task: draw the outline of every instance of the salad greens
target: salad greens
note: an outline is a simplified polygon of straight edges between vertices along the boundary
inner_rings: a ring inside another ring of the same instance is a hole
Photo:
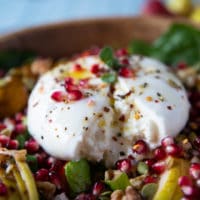
[[[195,64],[199,59],[200,61],[200,31],[197,29],[189,25],[176,23],[171,26],[167,32],[162,35],[158,39],[154,41],[151,45],[141,41],[134,41],[130,44],[129,48],[129,52],[131,53],[135,53],[153,57],[169,65],[175,65],[181,62],[184,62],[190,65],[191,65]]]
[[[36,57],[36,54],[30,51],[26,51],[12,50],[6,50],[8,51],[4,51],[0,52],[0,69],[8,70],[13,67],[19,66],[25,62],[29,62],[34,58]]]

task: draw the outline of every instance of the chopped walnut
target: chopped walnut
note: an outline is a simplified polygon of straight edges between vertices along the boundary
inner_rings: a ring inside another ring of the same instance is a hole
[[[51,198],[52,200],[55,193],[56,189],[56,186],[53,184],[49,182],[42,182],[38,181],[37,184],[38,190],[44,195],[45,199],[50,200]]]
[[[121,190],[115,190],[111,195],[111,200],[141,200],[141,198],[137,191],[135,190],[130,186],[128,186],[125,191],[125,192]]]
[[[50,59],[48,58],[38,58],[34,60],[31,65],[31,70],[33,74],[37,75],[41,75],[48,71],[51,67],[53,63],[54,62]]]
[[[121,190],[115,190],[111,195],[111,200],[121,200],[123,198],[124,194],[125,193]]]

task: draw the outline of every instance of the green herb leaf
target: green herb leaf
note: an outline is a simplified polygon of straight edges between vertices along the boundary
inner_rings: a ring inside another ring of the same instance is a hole
[[[7,51],[0,52],[0,68],[5,70],[9,70],[11,67],[15,67],[19,66],[25,62],[30,62],[36,56],[35,53],[28,51],[11,50]]]
[[[18,140],[19,144],[19,149],[23,149],[26,141],[28,140],[30,136],[28,132],[29,131],[24,132],[26,133],[20,134],[15,138]]]
[[[120,190],[125,190],[128,185],[129,187],[130,183],[130,182],[127,174],[123,172],[121,173],[117,176],[113,178],[115,179],[110,180],[106,180],[105,183],[113,190],[122,189]]]
[[[116,82],[117,78],[116,74],[110,73],[106,73],[102,75],[101,78],[104,82],[108,83],[112,83]]]
[[[137,166],[137,169],[138,173],[143,174],[147,174],[149,169],[147,164],[143,162],[139,162]]]
[[[146,199],[152,199],[156,192],[158,188],[158,184],[154,183],[151,183],[144,185],[141,191],[142,196]]]
[[[83,192],[87,190],[91,183],[90,173],[90,169],[89,165],[87,161],[83,159],[79,160],[81,161],[72,161],[67,163],[64,168],[65,168],[65,175],[68,181],[69,186],[73,193],[78,193]]]
[[[38,169],[38,164],[36,156],[27,154],[26,159],[27,162],[32,172],[35,173]]]
[[[110,67],[116,70],[117,70],[121,67],[118,61],[114,56],[113,51],[111,47],[104,47],[101,51],[99,57],[100,55],[101,60],[104,62]]]

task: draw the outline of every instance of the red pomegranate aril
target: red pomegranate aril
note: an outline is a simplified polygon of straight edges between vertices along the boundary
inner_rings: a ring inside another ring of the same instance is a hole
[[[120,67],[119,74],[119,75],[125,78],[128,78],[133,77],[133,72],[130,68],[126,67],[122,67],[121,69]]]
[[[98,64],[94,64],[94,66],[93,64],[90,71],[94,74],[98,74],[100,71],[100,66]]]
[[[75,101],[80,100],[83,96],[82,92],[78,90],[73,90],[69,92],[68,93],[68,99],[71,101]]]
[[[5,124],[0,123],[0,131],[1,131],[7,128]]]
[[[154,154],[154,158],[158,160],[162,160],[162,159],[166,158],[166,154],[162,147],[159,147],[155,149]]]
[[[101,194],[105,188],[105,185],[101,182],[96,182],[93,187],[92,194],[93,192],[93,195],[97,196]]]
[[[130,64],[128,59],[126,58],[124,58],[120,60],[120,63],[123,65],[129,65]]]
[[[61,189],[61,181],[58,176],[57,176],[55,171],[50,171],[49,174],[49,178],[52,183],[55,184],[58,189]]]
[[[170,145],[174,144],[174,139],[172,137],[168,136],[164,138],[163,138],[161,142],[161,143],[163,147],[168,147],[166,146]]]
[[[0,196],[5,196],[7,193],[7,188],[5,184],[4,183],[0,183]]]
[[[8,149],[18,149],[19,145],[19,142],[16,140],[10,140],[8,144]]]
[[[178,182],[179,186],[192,186],[192,182],[191,179],[187,176],[181,176],[180,178],[179,176]]]
[[[53,167],[54,164],[55,166],[56,160],[56,159],[52,157],[49,157],[46,162],[46,163],[49,168]]]
[[[148,148],[146,143],[142,140],[139,140],[134,144],[132,149],[134,153],[141,154],[143,154],[147,152]]]
[[[69,85],[67,84],[72,85],[74,84],[74,79],[70,77],[66,77],[68,78],[65,78],[64,83],[65,81],[65,84]]]
[[[179,157],[177,156],[180,156],[182,152],[181,146],[180,148],[179,146],[175,144],[170,144],[172,145],[168,145],[165,149],[165,153],[166,151],[167,155]]]
[[[145,162],[148,166],[149,168],[153,167],[151,166],[157,161],[153,159],[148,159],[146,160],[145,161]]]
[[[21,123],[23,121],[24,115],[22,113],[18,113],[15,115],[15,119],[16,123]]]
[[[15,132],[18,133],[23,133],[26,129],[27,128],[23,125],[25,124],[20,123],[18,124],[16,124],[15,127]]]
[[[151,166],[152,170],[157,174],[160,174],[164,172],[166,167],[165,164],[165,162],[164,161],[160,161],[155,163]]]
[[[198,193],[198,192],[195,187],[191,186],[185,186],[185,185],[181,187],[181,189],[185,196],[192,197],[196,197]]]
[[[36,180],[39,181],[48,181],[49,179],[49,171],[47,169],[41,168],[43,169],[38,170],[35,175]]]
[[[56,91],[52,93],[51,97],[54,101],[58,102],[62,102],[62,101],[66,100],[67,96],[66,95],[63,91]]]
[[[157,182],[157,178],[152,176],[146,176],[144,180],[145,185],[146,184],[151,183],[156,183]]]
[[[178,62],[177,68],[180,69],[186,69],[187,68],[187,64],[184,62],[180,62],[179,64]]]
[[[25,142],[25,147],[29,153],[36,153],[39,149],[39,144],[33,139],[29,139],[29,140]]]
[[[127,56],[128,55],[128,51],[124,48],[117,50],[115,54],[117,57]]]
[[[190,175],[195,179],[199,179],[200,177],[200,163],[192,163],[189,170]]]
[[[88,88],[88,81],[90,80],[86,79],[81,79],[79,82],[79,87],[82,88]]]
[[[0,135],[0,141],[1,147],[7,147],[8,143],[9,145],[10,138],[8,136],[4,135]]]
[[[131,160],[127,159],[123,159],[118,161],[117,161],[116,165],[117,169],[118,169],[123,172],[127,173],[131,172],[132,168]]]
[[[39,153],[35,154],[35,155],[37,159],[38,164],[41,166],[45,165],[46,164],[45,161],[46,163],[47,154],[44,152]]]

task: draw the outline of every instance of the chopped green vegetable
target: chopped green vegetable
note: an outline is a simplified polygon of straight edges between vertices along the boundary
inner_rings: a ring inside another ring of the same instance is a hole
[[[29,131],[24,132],[26,133],[20,134],[15,138],[18,140],[19,144],[19,149],[23,149],[26,141],[28,140],[30,136],[28,132]]]
[[[146,199],[152,199],[156,192],[158,188],[158,184],[154,183],[150,183],[148,184],[147,184],[143,186],[141,192],[142,196]]]
[[[102,75],[101,79],[105,82],[108,83],[114,83],[117,79],[116,74],[110,73],[104,73],[106,74]]]
[[[73,193],[78,193],[86,191],[90,185],[91,184],[90,169],[88,162],[84,159],[79,160],[81,161],[72,161],[67,163],[64,168],[65,168],[65,175],[68,181],[69,186]]]
[[[36,56],[35,53],[34,53],[30,51],[26,51],[12,50],[6,50],[8,51],[4,51],[0,52],[0,68],[5,70],[9,70],[12,66],[13,67],[19,66],[25,62],[29,62]]]
[[[118,61],[114,56],[114,55],[113,51],[111,47],[104,47],[101,51],[99,57],[100,55],[101,60],[104,62],[110,67],[116,70],[118,70],[120,67],[120,65]]]
[[[37,171],[38,169],[38,164],[36,156],[27,154],[26,156],[26,160],[29,165],[30,168],[33,173]]]
[[[110,180],[106,180],[105,183],[113,190],[122,189],[120,190],[125,190],[128,185],[129,187],[130,183],[130,182],[127,174],[123,172],[121,173],[117,176],[113,178],[115,179]]]
[[[149,45],[144,42],[139,41],[135,41],[130,45],[129,50],[132,53],[140,54],[156,58],[157,59],[170,65],[175,65],[181,61],[181,62],[185,62],[190,65],[194,64],[200,60],[200,31],[197,29],[189,25],[183,24],[177,24],[177,23],[172,25],[166,33],[165,33],[159,38],[151,45]]]
[[[137,168],[138,173],[143,174],[147,174],[149,169],[147,164],[143,162],[139,162]]]

